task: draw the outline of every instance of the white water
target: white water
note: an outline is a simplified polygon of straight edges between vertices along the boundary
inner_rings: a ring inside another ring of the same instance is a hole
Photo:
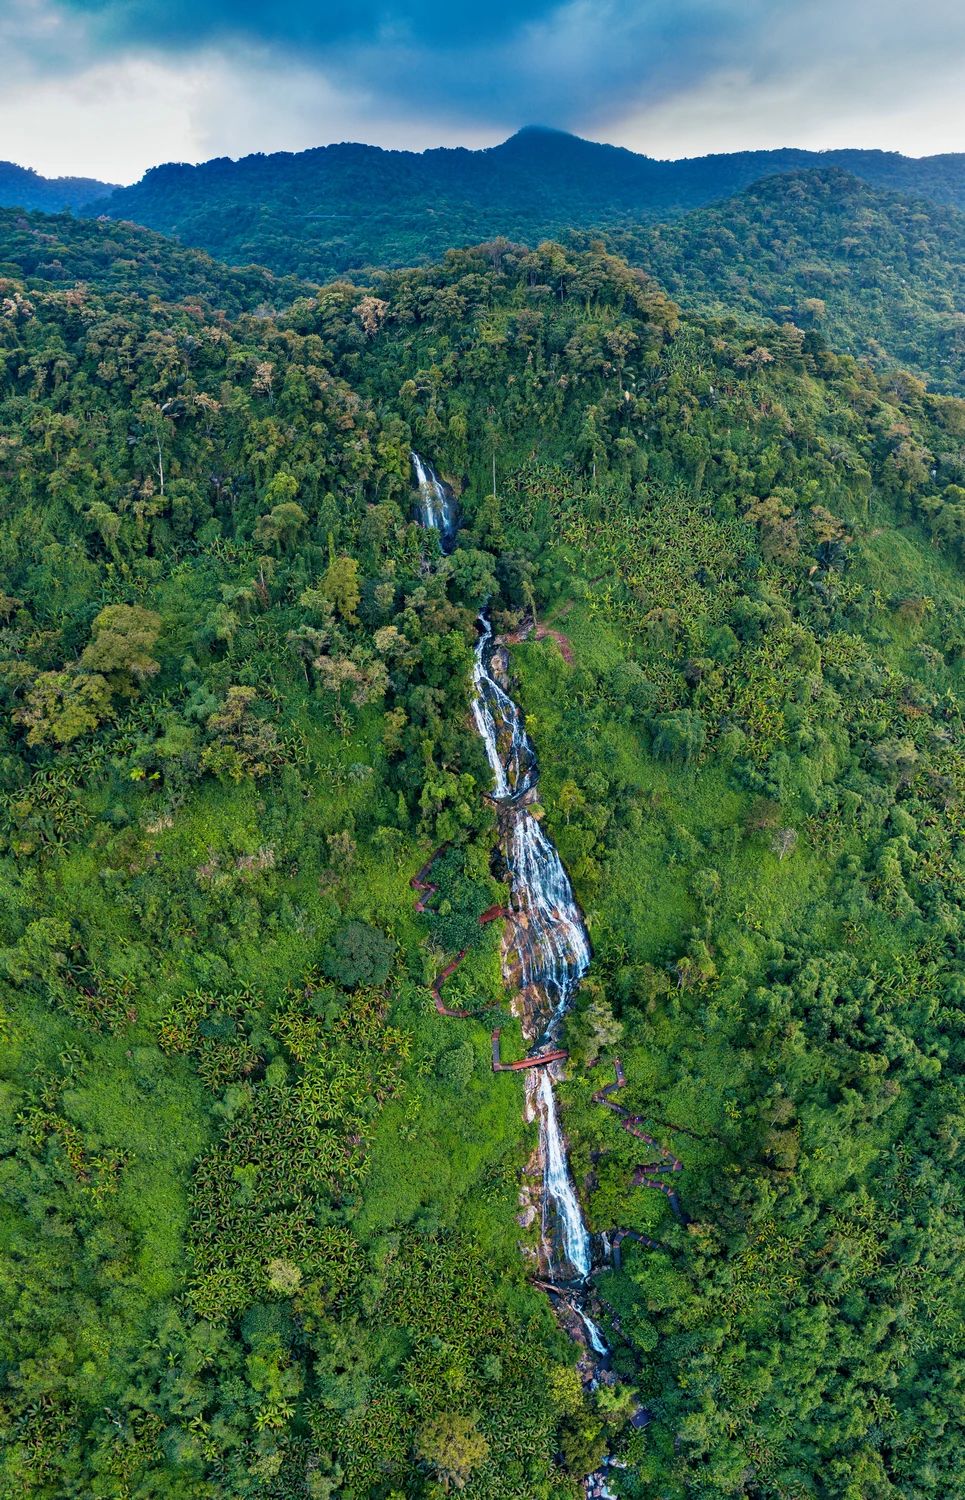
[[[548,1068],[539,1069],[535,1081],[528,1081],[528,1085],[536,1095],[544,1169],[543,1224],[549,1242],[553,1243],[557,1228],[565,1263],[561,1269],[565,1272],[568,1266],[581,1281],[589,1275],[591,1267],[589,1236],[572,1181],[557,1113],[554,1091]]]
[[[595,1352],[604,1355],[608,1353],[608,1347],[603,1339],[602,1333],[594,1321],[581,1309],[577,1307],[576,1311],[587,1331],[591,1345]]]
[[[535,1015],[542,1024],[537,1040],[542,1044],[555,1044],[565,1012],[590,959],[589,941],[565,871],[556,849],[533,816],[517,799],[536,785],[536,760],[516,704],[495,680],[487,657],[492,639],[489,621],[483,616],[475,655],[473,713],[493,773],[496,797],[506,802],[506,851],[510,880],[510,904],[515,915],[513,938],[519,958],[523,988],[529,989]],[[586,1280],[591,1268],[590,1239],[571,1176],[557,1110],[550,1067],[528,1073],[527,1090],[530,1105],[539,1122],[543,1166],[542,1227],[556,1272],[565,1279]]]
[[[555,1044],[567,1008],[590,961],[589,939],[558,852],[520,799],[537,785],[537,763],[517,705],[494,677],[490,664],[492,633],[488,619],[482,615],[473,671],[473,715],[493,774],[494,796],[505,804],[503,818],[509,823],[506,845],[515,944],[519,957],[523,987],[529,990],[541,1033],[529,1040],[543,1044]],[[527,1092],[531,1108],[539,1120],[541,1157],[544,1167],[542,1214],[544,1241],[548,1246],[554,1275],[584,1283],[591,1270],[590,1238],[570,1172],[553,1089],[552,1064],[527,1073]],[[456,524],[454,501],[430,466],[413,451],[412,460],[420,492],[422,523],[440,530],[444,544],[453,537]],[[597,1353],[607,1352],[597,1327],[577,1308]]]
[[[516,808],[512,819],[507,854],[511,875],[511,899],[513,908],[526,918],[515,926],[515,940],[521,963],[523,984],[535,986],[549,1004],[543,1038],[553,1040],[580,979],[589,967],[590,951],[586,932],[569,881],[555,846],[548,840],[537,820],[524,808]]]
[[[439,477],[431,466],[412,450],[410,454],[419,493],[419,516],[422,526],[439,531],[444,552],[448,551],[454,539],[457,528],[457,513],[455,499],[451,490]]]
[[[483,615],[480,620],[481,633],[474,657],[472,710],[477,729],[482,738],[495,783],[495,798],[502,799],[519,796],[534,784],[536,776],[535,756],[524,731],[518,709],[489,671],[485,656],[492,634],[488,619]]]

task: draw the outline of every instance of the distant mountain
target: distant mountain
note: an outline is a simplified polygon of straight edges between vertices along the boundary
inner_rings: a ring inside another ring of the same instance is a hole
[[[452,247],[499,235],[530,242],[573,229],[655,222],[729,196],[763,177],[814,167],[840,167],[876,187],[896,189],[965,208],[965,154],[913,159],[878,151],[845,150],[821,153],[790,149],[661,161],[556,131],[530,128],[487,150],[438,149],[419,154],[354,144],[333,145],[303,152],[216,159],[197,166],[170,164],[152,169],[135,185],[117,190],[95,210],[146,224],[236,264],[257,261],[279,271],[323,279],[373,265],[390,266],[424,262]]]
[[[965,393],[965,214],[953,207],[876,188],[837,168],[825,168],[762,180],[727,201],[691,212],[675,222],[607,233],[608,244],[632,261],[642,265],[684,306],[759,315],[821,331],[833,346],[881,365],[900,363],[928,377],[930,385],[954,393]]]
[[[25,209],[38,209],[50,213],[80,208],[93,199],[116,191],[115,185],[101,182],[97,179],[82,177],[45,178],[33,170],[19,166],[11,162],[0,161],[0,207],[17,207]]]

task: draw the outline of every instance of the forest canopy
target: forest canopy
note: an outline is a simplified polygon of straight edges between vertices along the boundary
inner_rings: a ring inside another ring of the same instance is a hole
[[[453,1488],[479,1500],[572,1498],[607,1450],[620,1496],[947,1497],[961,1488],[962,1178],[965,404],[896,367],[877,371],[794,318],[680,308],[657,281],[604,248],[486,241],[424,267],[286,291],[264,272],[234,272],[135,228],[0,214],[0,809],[0,1109],[0,1491],[35,1497],[433,1497]],[[467,710],[476,615],[485,604],[510,646],[514,688],[540,761],[542,810],[588,919],[594,962],[568,1026],[563,1108],[578,1190],[595,1234],[626,1226],[645,1236],[594,1281],[619,1375],[654,1416],[640,1429],[610,1387],[584,1388],[571,1344],[528,1274],[519,1185],[534,1144],[517,1076],[489,1069],[489,1021],[519,1047],[495,929],[478,918],[505,897],[486,762]],[[683,1163],[684,1224],[661,1195],[632,1187],[637,1146],[591,1098],[619,1051],[632,1109]],[[427,454],[457,495],[462,527],[451,557],[414,520],[410,449]],[[440,900],[417,912],[411,880],[442,844]],[[445,997],[478,1018],[438,1015],[430,986],[441,965],[466,948]]]

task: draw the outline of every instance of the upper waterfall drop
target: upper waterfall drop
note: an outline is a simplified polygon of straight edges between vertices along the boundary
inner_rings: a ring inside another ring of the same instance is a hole
[[[483,741],[494,780],[493,796],[499,801],[518,798],[535,784],[537,767],[535,755],[523,728],[521,716],[517,706],[496,681],[486,660],[486,653],[492,639],[492,631],[488,618],[484,614],[479,619],[480,635],[474,656],[472,710],[477,729]]]
[[[439,533],[441,546],[444,552],[451,551],[458,528],[458,511],[454,495],[450,487],[442,481],[432,466],[413,450],[410,455],[419,496],[419,518],[422,525]]]

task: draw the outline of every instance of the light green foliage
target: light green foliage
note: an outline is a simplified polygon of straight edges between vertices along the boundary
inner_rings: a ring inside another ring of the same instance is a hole
[[[359,566],[357,560],[351,557],[343,556],[333,560],[326,571],[320,586],[322,597],[330,602],[340,619],[348,624],[357,624],[356,612],[361,598],[359,582]]]
[[[473,1471],[488,1457],[489,1447],[483,1435],[477,1431],[473,1419],[455,1414],[444,1414],[434,1418],[420,1429],[416,1443],[417,1455],[439,1479],[447,1492],[452,1488],[462,1491]]]
[[[97,728],[110,711],[112,696],[110,686],[104,677],[95,673],[83,673],[67,670],[40,673],[29,688],[23,706],[16,711],[17,721],[26,726],[28,743],[36,745],[49,744],[64,745]]]
[[[132,691],[134,682],[139,683],[159,672],[159,663],[151,656],[162,624],[159,614],[142,608],[119,604],[106,607],[96,615],[92,624],[92,638],[81,655],[80,666],[85,671],[103,674],[112,685],[123,691]]]

